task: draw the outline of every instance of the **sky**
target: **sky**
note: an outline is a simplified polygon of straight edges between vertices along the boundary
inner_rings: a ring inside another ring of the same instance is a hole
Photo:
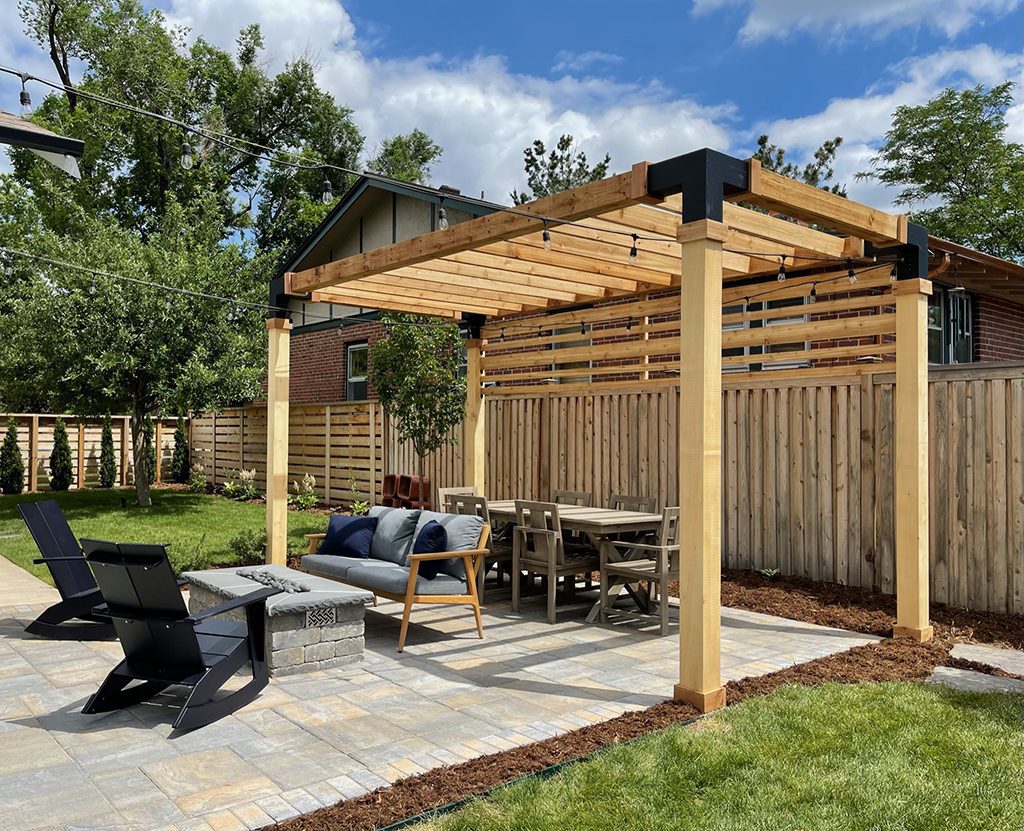
[[[319,82],[353,113],[371,152],[382,138],[419,127],[445,148],[431,180],[500,202],[525,185],[521,153],[537,137],[551,145],[562,133],[572,133],[592,161],[610,152],[612,171],[626,170],[637,160],[657,161],[705,146],[746,158],[763,132],[802,163],[825,138],[844,137],[836,168],[851,197],[882,208],[891,208],[893,193],[852,175],[867,168],[897,106],[924,103],[947,86],[993,85],[1009,79],[1017,83],[1017,102],[1009,116],[1011,138],[1024,142],[1024,0],[634,0],[629,4],[598,2],[502,2],[347,0],[155,0],[171,21],[218,45],[232,49],[240,27],[254,21],[263,25],[271,70],[302,53],[316,56]],[[23,35],[14,0],[0,2],[0,63],[53,78],[46,55]],[[0,108],[17,111],[17,84],[0,81]]]

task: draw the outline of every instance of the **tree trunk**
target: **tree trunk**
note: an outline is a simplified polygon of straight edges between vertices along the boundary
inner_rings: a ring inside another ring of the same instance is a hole
[[[137,502],[140,507],[151,507],[152,503],[150,492],[147,445],[147,439],[144,424],[147,413],[142,402],[136,400],[130,420],[133,446],[134,477],[137,496]]]
[[[429,501],[429,496],[424,493],[425,465],[425,455],[421,454],[417,449],[419,485],[418,486],[420,506]]]

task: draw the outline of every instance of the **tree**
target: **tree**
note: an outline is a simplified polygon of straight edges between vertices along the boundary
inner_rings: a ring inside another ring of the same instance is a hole
[[[563,134],[559,139],[555,148],[549,152],[541,139],[536,139],[531,146],[524,149],[524,166],[531,195],[514,191],[510,194],[514,203],[518,205],[534,199],[560,192],[605,178],[610,162],[610,155],[606,154],[603,160],[590,167],[586,154],[578,148],[572,134]]]
[[[1024,146],[1006,140],[1006,113],[1013,104],[1013,84],[1009,81],[989,89],[981,85],[963,90],[947,89],[924,105],[899,107],[894,111],[892,125],[869,170],[856,174],[900,189],[894,202],[908,207],[927,206],[911,212],[911,219],[927,227],[930,233],[1008,259],[1024,261]]]
[[[188,434],[185,417],[179,414],[174,436],[174,448],[171,461],[171,475],[174,482],[184,484],[188,482],[190,470],[190,450],[188,442]]]
[[[457,442],[449,433],[465,416],[466,379],[459,372],[462,359],[463,345],[457,324],[441,323],[435,318],[386,313],[381,319],[386,334],[371,348],[369,358],[369,379],[376,390],[385,413],[395,421],[399,439],[411,442],[419,460],[419,474],[424,476],[425,456],[443,446]]]
[[[63,420],[58,417],[55,422],[53,434],[54,446],[50,458],[50,486],[55,491],[65,491],[69,489],[74,479],[74,474],[71,450],[67,433]]]
[[[5,494],[21,494],[24,488],[24,480],[25,466],[18,442],[17,426],[13,417],[9,417],[6,434],[0,452],[0,490]]]
[[[111,417],[109,413],[104,416],[101,437],[99,476],[99,483],[101,488],[113,488],[117,480],[117,468],[112,431]]]
[[[144,452],[146,460],[146,471],[148,478],[148,484],[152,485],[155,480],[158,461],[157,454],[157,449],[155,446],[155,431],[151,415],[147,413],[144,418],[142,434],[144,443]]]
[[[428,183],[432,166],[442,155],[443,149],[438,145],[424,132],[417,128],[407,134],[394,136],[383,140],[378,147],[376,152],[368,161],[367,166],[369,170],[390,177],[423,184]]]
[[[768,134],[762,134],[758,139],[758,148],[752,157],[759,161],[764,168],[801,181],[812,186],[821,188],[837,195],[846,196],[846,186],[839,183],[828,184],[834,175],[834,163],[839,148],[843,142],[843,138],[839,136],[824,142],[814,151],[813,160],[801,168],[795,163],[786,160],[786,150],[770,142]]]

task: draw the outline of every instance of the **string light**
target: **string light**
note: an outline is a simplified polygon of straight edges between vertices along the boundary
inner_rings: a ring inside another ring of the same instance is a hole
[[[552,247],[551,242],[551,235],[549,230],[547,226],[547,222],[545,219],[542,235],[543,247],[545,251],[550,251]]]
[[[896,283],[898,276],[898,270],[896,264],[893,265],[890,271],[889,277],[890,283]]]
[[[439,203],[438,218],[438,227],[441,231],[445,231],[449,229],[449,222],[444,204],[444,197],[442,197]]]
[[[581,321],[580,326],[580,334],[582,335],[586,335],[586,327],[585,323]]]
[[[787,278],[785,263],[786,257],[788,255],[782,254],[784,255],[780,255],[780,263],[777,276],[777,282],[784,282]]]
[[[26,74],[21,74],[21,79],[22,85],[19,98],[20,108],[20,113],[22,118],[27,119],[32,115],[32,106],[31,97],[26,87],[26,82],[29,76]]]
[[[500,342],[504,342],[505,338],[505,329],[503,326],[500,331],[499,340]]]
[[[854,286],[857,283],[858,279],[857,275],[855,271],[851,260],[847,258],[847,272],[849,283]]]
[[[190,143],[186,140],[182,144],[180,164],[183,169],[187,171],[192,169],[194,165],[194,159]]]
[[[631,265],[637,265],[638,255],[637,243],[639,238],[637,233],[632,233],[632,245],[630,249],[628,260]]]
[[[322,184],[321,202],[325,205],[330,205],[334,199],[333,187],[329,178],[325,177]]]
[[[630,317],[627,319],[626,326],[626,331],[629,332],[631,331],[633,323],[633,319],[634,318]]]
[[[809,298],[809,303],[812,304],[816,303],[817,300],[816,283],[813,283],[810,290],[808,298]]]

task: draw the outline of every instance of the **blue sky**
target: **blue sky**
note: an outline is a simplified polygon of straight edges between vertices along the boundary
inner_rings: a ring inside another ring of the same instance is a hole
[[[764,130],[801,161],[826,137],[844,135],[837,171],[856,198],[887,208],[892,196],[872,183],[852,182],[852,174],[866,166],[897,105],[923,103],[944,87],[1024,81],[1024,0],[648,0],[629,4],[592,2],[382,2],[378,0],[160,0],[169,18],[228,48],[242,25],[253,20],[263,24],[272,68],[303,51],[317,56],[321,83],[352,109],[371,149],[381,138],[420,126],[446,148],[433,179],[499,200],[522,182],[521,151],[536,136],[549,141],[571,131],[591,157],[610,151],[614,170],[707,146],[746,156]],[[53,77],[44,55],[22,35],[12,2],[0,8],[0,61]],[[1012,137],[1024,141],[1024,92],[1010,115]],[[0,84],[0,106],[15,109],[18,88]]]

